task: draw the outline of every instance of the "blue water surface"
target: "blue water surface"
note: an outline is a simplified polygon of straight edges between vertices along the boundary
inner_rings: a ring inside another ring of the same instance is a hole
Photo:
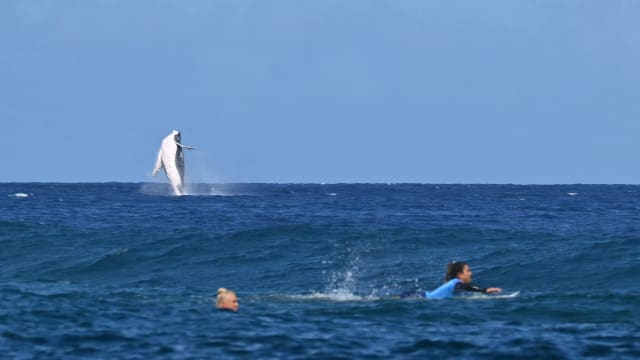
[[[320,184],[192,184],[186,197],[171,196],[166,184],[140,183],[69,184],[47,183],[5,183],[0,186],[0,353],[8,358],[121,359],[261,358],[324,359],[433,358],[544,359],[635,359],[640,355],[640,185],[546,185]],[[398,299],[395,295],[408,290],[428,290],[440,285],[448,261],[468,261],[477,285],[502,287],[505,293],[521,291],[516,298],[477,296],[436,301]],[[219,286],[235,290],[241,299],[238,313],[214,310],[213,299]]]

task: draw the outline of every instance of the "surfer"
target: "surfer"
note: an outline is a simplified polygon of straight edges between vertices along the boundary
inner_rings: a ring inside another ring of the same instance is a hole
[[[229,310],[237,312],[239,306],[237,297],[234,291],[228,290],[224,288],[219,288],[217,292],[216,308],[224,310]]]
[[[400,295],[401,298],[410,298],[414,297],[432,299],[440,299],[452,297],[461,293],[462,292],[469,292],[492,293],[500,292],[503,290],[495,287],[483,288],[471,283],[472,279],[472,272],[469,266],[464,262],[457,262],[455,261],[448,264],[447,270],[445,275],[444,284],[432,291],[405,292]]]

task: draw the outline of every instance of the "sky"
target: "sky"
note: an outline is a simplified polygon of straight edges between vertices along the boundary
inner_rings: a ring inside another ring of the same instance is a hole
[[[185,155],[187,182],[352,183],[399,183],[640,184],[640,168],[636,160],[640,151],[640,1],[540,0],[467,1],[389,0],[4,0],[0,2],[0,122],[4,147],[0,182],[133,182],[166,181],[161,175],[151,177],[161,140],[174,129],[182,131],[182,142],[198,149]]]

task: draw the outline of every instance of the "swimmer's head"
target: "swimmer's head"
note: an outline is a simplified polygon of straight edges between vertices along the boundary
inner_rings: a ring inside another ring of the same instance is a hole
[[[460,279],[462,282],[471,283],[472,273],[467,263],[454,261],[454,262],[449,263],[445,277],[445,282],[449,281],[456,278]]]
[[[234,291],[228,290],[224,288],[219,288],[217,292],[216,305],[217,309],[223,309],[228,310],[237,311],[239,306],[237,297]]]

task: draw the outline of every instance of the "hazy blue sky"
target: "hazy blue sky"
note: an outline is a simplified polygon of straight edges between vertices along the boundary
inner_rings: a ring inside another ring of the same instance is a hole
[[[453,183],[640,183],[640,141],[640,1],[534,0],[476,1],[334,0],[227,0],[6,0],[0,1],[0,117],[4,147],[0,182],[21,181],[166,181],[150,177],[161,140],[175,128],[183,131],[183,142],[201,150],[187,153],[187,181],[208,182],[402,182]]]

